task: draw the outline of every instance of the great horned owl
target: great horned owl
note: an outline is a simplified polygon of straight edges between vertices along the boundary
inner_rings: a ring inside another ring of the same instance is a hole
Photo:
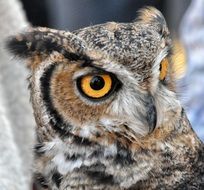
[[[27,32],[11,37],[8,41],[7,46],[10,51],[16,55],[27,60],[32,75],[29,79],[32,103],[37,126],[36,128],[37,136],[35,151],[34,177],[46,189],[59,190],[82,189],[86,190],[97,189],[101,190],[138,189],[150,190],[157,189],[204,189],[204,150],[203,145],[192,129],[183,109],[177,99],[174,86],[174,78],[171,61],[172,51],[171,42],[168,29],[164,18],[158,10],[150,7],[141,10],[136,20],[131,23],[120,23],[110,22],[85,28],[72,32],[62,31],[46,28],[31,28]]]

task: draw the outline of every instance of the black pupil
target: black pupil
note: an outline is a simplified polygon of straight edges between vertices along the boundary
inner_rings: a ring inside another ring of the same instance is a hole
[[[96,90],[100,90],[104,87],[105,83],[104,79],[100,76],[94,76],[91,80],[90,85],[92,89]]]

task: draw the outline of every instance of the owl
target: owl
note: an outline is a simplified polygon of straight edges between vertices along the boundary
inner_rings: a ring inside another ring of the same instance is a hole
[[[172,66],[172,45],[168,28],[163,15],[153,7],[147,7],[140,10],[136,19],[130,23],[120,23],[110,22],[81,29],[71,32],[39,27],[30,29],[20,34],[10,37],[7,42],[7,49],[21,59],[25,59],[30,70],[29,86],[36,125],[36,143],[34,149],[34,162],[33,173],[34,179],[43,189],[56,190],[153,190],[162,189],[166,190],[179,189],[204,189],[204,146],[195,134],[177,97],[175,89],[174,72]]]

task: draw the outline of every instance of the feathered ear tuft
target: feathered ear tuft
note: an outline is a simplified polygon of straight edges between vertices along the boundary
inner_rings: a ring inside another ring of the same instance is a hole
[[[27,49],[26,41],[24,40],[18,39],[17,37],[11,36],[10,38],[9,36],[9,40],[8,38],[6,42],[6,47],[9,51],[10,52],[15,55],[22,57],[27,57],[28,52]]]
[[[78,60],[80,56],[78,55],[83,53],[86,46],[84,42],[75,35],[69,32],[45,28],[37,27],[39,28],[32,28],[27,31],[27,32],[14,36],[12,36],[7,40],[6,45],[7,49],[12,53],[17,56],[21,58],[27,58],[36,56],[36,55],[42,58],[46,58],[48,56],[54,51],[58,52],[66,58],[72,60]]]
[[[7,39],[6,44],[6,48],[13,54],[17,56],[22,58],[26,58],[32,56],[33,50],[32,52],[32,48],[34,50],[35,48],[33,46],[32,39],[31,41],[27,38],[26,34],[20,34],[17,36],[12,36]]]
[[[62,48],[60,47],[64,44],[59,44],[62,42],[61,41],[57,39],[56,34],[57,36],[57,31],[54,30],[50,31],[50,29],[44,28],[33,28],[26,32],[15,36],[11,36],[6,42],[6,46],[9,51],[15,55],[24,58],[33,57],[31,56],[46,54],[50,53],[53,51],[58,51],[60,52]]]
[[[166,21],[164,17],[160,11],[153,7],[147,7],[140,9],[138,12],[138,18],[137,16],[136,21],[142,22],[145,23],[156,26],[159,33],[164,37],[165,37],[169,35],[169,31],[167,26]]]

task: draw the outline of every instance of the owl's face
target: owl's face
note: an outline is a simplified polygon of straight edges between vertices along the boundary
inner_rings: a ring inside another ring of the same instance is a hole
[[[32,72],[30,80],[31,86],[31,95],[36,119],[39,126],[51,126],[65,134],[70,133],[85,138],[106,143],[111,143],[108,141],[114,141],[119,138],[117,134],[131,141],[151,133],[158,126],[164,122],[163,114],[179,105],[172,90],[171,68],[169,67],[170,59],[170,44],[169,33],[164,19],[160,13],[153,8],[143,10],[137,20],[133,23],[121,24],[112,22],[100,25],[93,26],[76,31],[72,33],[44,28],[36,28],[13,38],[9,42],[9,46],[13,52],[29,60],[29,66]]]

